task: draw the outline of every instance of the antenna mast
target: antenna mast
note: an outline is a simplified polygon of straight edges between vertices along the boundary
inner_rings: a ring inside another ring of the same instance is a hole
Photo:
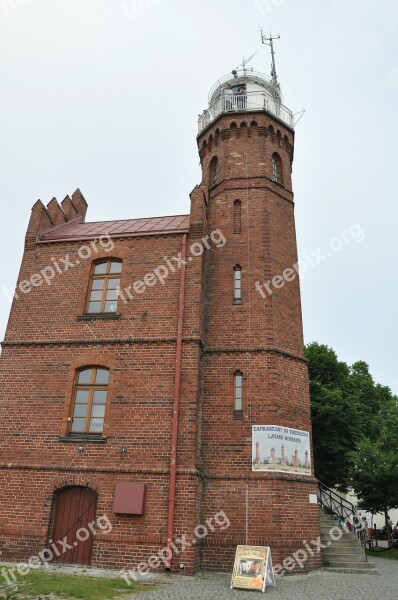
[[[255,53],[248,58],[243,57],[243,61],[242,64],[235,68],[237,69],[234,70],[239,71],[240,67],[243,67],[244,74],[246,77],[248,69],[247,70],[246,65],[253,60],[253,59],[257,53],[256,51]],[[249,69],[249,70],[253,71],[253,69]]]
[[[270,46],[271,50],[272,60],[272,66],[271,75],[272,81],[275,87],[280,91],[280,85],[277,77],[275,57],[274,44],[273,45],[274,40],[279,40],[281,36],[273,37],[271,33],[269,38],[265,37],[262,29],[261,31],[261,39],[263,44]]]

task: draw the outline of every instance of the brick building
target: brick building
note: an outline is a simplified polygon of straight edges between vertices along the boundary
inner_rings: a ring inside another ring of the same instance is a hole
[[[65,537],[72,547],[52,560],[131,569],[185,534],[192,544],[161,566],[190,573],[198,568],[231,570],[236,544],[270,545],[277,563],[320,534],[318,508],[308,500],[317,488],[307,448],[302,474],[298,452],[273,443],[268,465],[261,442],[252,437],[253,425],[277,425],[297,433],[311,431],[307,365],[304,358],[299,282],[293,267],[297,262],[292,181],[294,134],[292,113],[282,105],[276,79],[244,71],[225,77],[210,93],[209,108],[199,118],[198,146],[203,175],[201,184],[193,189],[189,215],[109,222],[85,222],[87,203],[79,190],[59,204],[54,198],[46,207],[39,201],[34,205],[26,236],[24,255],[1,356],[0,485],[0,555],[2,560],[25,560]],[[104,515],[111,521],[112,530],[91,530],[88,539],[72,545],[78,530]],[[213,531],[193,539],[196,526],[213,519]],[[214,519],[223,510],[231,526]],[[315,555],[306,566],[317,567],[321,559]]]

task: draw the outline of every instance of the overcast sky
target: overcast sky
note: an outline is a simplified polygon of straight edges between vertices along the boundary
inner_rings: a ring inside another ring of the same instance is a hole
[[[298,243],[301,256],[320,260],[319,250],[326,259],[307,270],[302,279],[303,316],[306,342],[315,340],[332,346],[344,361],[367,360],[375,379],[398,392],[397,345],[397,199],[396,186],[397,157],[398,4],[392,0],[150,0],[0,0],[0,100],[1,262],[0,286],[15,284],[22,255],[24,236],[33,203],[40,198],[46,205],[54,196],[61,200],[79,186],[89,203],[88,221],[188,213],[190,191],[201,179],[196,145],[197,117],[207,105],[208,92],[215,81],[258,50],[251,66],[268,74],[270,67],[269,49],[260,44],[260,26],[282,36],[277,45],[277,66],[286,105],[297,113],[305,106],[306,113],[296,127],[294,178]],[[3,339],[10,306],[8,299],[0,292],[0,334]]]

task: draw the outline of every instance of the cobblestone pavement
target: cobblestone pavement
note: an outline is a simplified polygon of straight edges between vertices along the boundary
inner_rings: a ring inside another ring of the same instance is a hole
[[[398,600],[398,561],[383,559],[372,559],[376,563],[378,574],[363,575],[330,573],[321,571],[295,576],[289,576],[278,579],[276,588],[267,588],[267,595],[278,600],[370,600],[374,598],[381,598],[385,600]],[[255,592],[248,592],[236,590],[230,590],[230,575],[210,574],[206,573],[193,577],[170,577],[169,581],[153,592],[140,594],[139,598],[143,600],[219,600],[248,599],[253,600],[260,595]],[[131,595],[128,600],[137,600],[137,595]]]
[[[331,573],[320,571],[294,576],[286,576],[277,580],[277,588],[267,588],[267,594],[270,599],[281,600],[371,600],[378,598],[385,600],[398,600],[398,561],[371,557],[371,561],[375,563],[377,568],[377,574],[361,575]],[[143,578],[148,582],[152,579],[158,588],[154,591],[124,596],[122,600],[223,600],[246,599],[254,600],[261,597],[259,593],[236,590],[230,590],[231,575],[203,573],[193,577],[171,576],[163,575]],[[69,566],[54,565],[44,569],[46,572],[63,573],[97,577],[113,578],[120,577],[120,571],[103,570],[91,567],[86,568]],[[16,566],[11,563],[1,563],[5,565]]]

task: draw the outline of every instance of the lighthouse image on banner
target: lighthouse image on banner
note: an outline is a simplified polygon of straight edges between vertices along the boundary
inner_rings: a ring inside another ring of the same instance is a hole
[[[252,430],[252,471],[259,471],[288,472],[304,475],[311,475],[311,458],[310,437],[309,432],[276,425],[253,425]]]

